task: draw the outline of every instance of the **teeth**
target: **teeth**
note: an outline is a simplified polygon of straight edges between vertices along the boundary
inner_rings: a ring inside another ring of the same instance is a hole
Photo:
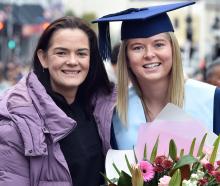
[[[78,71],[62,71],[66,74],[78,74],[80,72]]]
[[[152,68],[160,65],[160,63],[151,63],[153,64],[148,64],[144,65],[144,68]]]

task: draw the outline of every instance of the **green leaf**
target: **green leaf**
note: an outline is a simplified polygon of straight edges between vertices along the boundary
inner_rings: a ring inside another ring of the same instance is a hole
[[[204,153],[203,152],[199,158],[199,162],[200,161],[207,155]]]
[[[214,143],[214,147],[210,158],[209,162],[214,165],[214,163],[216,159],[217,154],[220,141],[220,134],[217,139],[216,139]]]
[[[198,162],[198,160],[194,157],[190,155],[186,155],[184,156],[180,159],[179,159],[173,168],[173,170],[178,169],[184,166],[184,165],[188,165],[192,164],[196,162]]]
[[[177,148],[174,140],[172,139],[171,138],[169,145],[169,155],[173,161],[176,161],[177,153]]]
[[[150,162],[153,163],[157,154],[158,145],[159,141],[159,135],[154,146],[152,150],[150,158]]]
[[[184,149],[181,149],[180,154],[180,159],[184,154]]]
[[[146,161],[147,161],[147,148],[145,143],[144,149],[143,160]]]
[[[126,154],[125,153],[125,158],[127,166],[130,172],[131,173],[132,173],[132,169]]]
[[[117,185],[120,186],[132,186],[131,178],[132,177],[125,172],[123,171],[122,170],[119,178],[118,183]]]
[[[138,162],[138,160],[134,149],[134,145],[133,147],[133,151],[135,160],[136,165]]]
[[[104,173],[100,172],[100,174],[104,177],[105,181],[111,184],[115,184],[108,178],[107,177]]]
[[[207,136],[207,132],[203,137],[201,143],[200,143],[197,155],[197,157],[201,157],[203,154],[203,150],[205,142]]]
[[[120,172],[121,173],[119,169],[117,167],[115,163],[113,162],[112,164],[119,176],[120,176]]]
[[[195,147],[196,138],[193,138],[193,140],[191,144],[190,149],[189,155],[192,155],[193,156],[194,149]]]
[[[170,183],[169,181],[169,186],[180,186],[181,184],[181,174],[179,169],[177,169],[171,178]]]

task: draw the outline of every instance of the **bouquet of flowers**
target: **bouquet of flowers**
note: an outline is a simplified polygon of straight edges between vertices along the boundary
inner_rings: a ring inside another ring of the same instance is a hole
[[[158,146],[159,142],[159,136],[157,139],[150,154],[150,157],[147,157],[147,146],[144,147],[143,159],[139,161],[136,156],[135,150],[133,148],[133,152],[135,163],[130,163],[126,154],[125,159],[128,169],[130,173],[126,173],[124,170],[119,170],[117,166],[113,162],[113,166],[116,171],[119,178],[109,179],[103,174],[109,186],[176,186],[216,186],[220,185],[220,161],[216,161],[220,139],[219,135],[215,140],[212,148],[207,148],[205,145],[205,141],[207,136],[207,132],[199,143],[199,148],[195,151],[196,138],[193,139],[191,143],[189,152],[186,155],[183,148],[178,152],[177,147],[175,142],[172,138],[169,143],[169,151],[167,155],[157,155]]]

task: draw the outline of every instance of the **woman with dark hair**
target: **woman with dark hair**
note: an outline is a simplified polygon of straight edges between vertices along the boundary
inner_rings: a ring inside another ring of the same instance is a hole
[[[50,24],[42,34],[37,45],[33,58],[33,70],[25,77],[8,91],[0,100],[0,185],[18,186],[55,185],[93,186],[103,184],[103,179],[99,172],[104,172],[104,158],[105,154],[110,147],[110,131],[111,121],[115,99],[115,92],[113,87],[109,81],[102,60],[98,51],[97,38],[94,32],[83,20],[73,17],[63,17]]]

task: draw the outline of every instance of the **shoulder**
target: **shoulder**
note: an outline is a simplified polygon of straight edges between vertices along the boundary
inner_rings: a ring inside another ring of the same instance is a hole
[[[98,92],[97,93],[93,98],[93,102],[95,105],[96,106],[104,104],[109,104],[114,103],[116,102],[117,90],[115,86],[114,86],[111,91],[111,92],[107,94],[103,92],[100,91]]]
[[[203,99],[202,98],[202,97],[211,98],[213,99],[215,92],[216,88],[217,87],[210,84],[206,83],[191,79],[188,79],[185,83],[185,96],[192,96],[194,95],[195,97]]]
[[[28,96],[27,81],[27,77],[23,77],[18,83],[6,91],[1,98],[0,102],[5,103],[7,102],[7,106],[9,109],[15,107],[16,107],[21,104],[23,104],[29,102],[30,104],[31,100],[29,94]]]
[[[0,185],[30,185],[28,177],[29,175],[29,162],[27,157],[25,156],[24,151],[24,145],[21,137],[20,134],[16,128],[12,121],[1,120],[0,125],[0,173],[1,171],[0,178]]]
[[[195,118],[199,119],[201,122],[205,124],[208,129],[212,130],[213,128],[213,116],[214,100],[216,88],[215,86],[202,82],[190,79],[188,79],[185,84],[184,106],[184,110],[189,114]]]
[[[197,80],[191,79],[187,79],[185,83],[185,87],[188,88],[189,86],[189,88],[204,89],[215,90],[216,88],[216,86],[203,82]]]
[[[0,152],[2,152],[6,150],[8,148],[13,148],[22,153],[24,153],[24,148],[21,136],[18,130],[11,120],[6,120],[2,119],[0,125],[0,140],[1,150]]]

